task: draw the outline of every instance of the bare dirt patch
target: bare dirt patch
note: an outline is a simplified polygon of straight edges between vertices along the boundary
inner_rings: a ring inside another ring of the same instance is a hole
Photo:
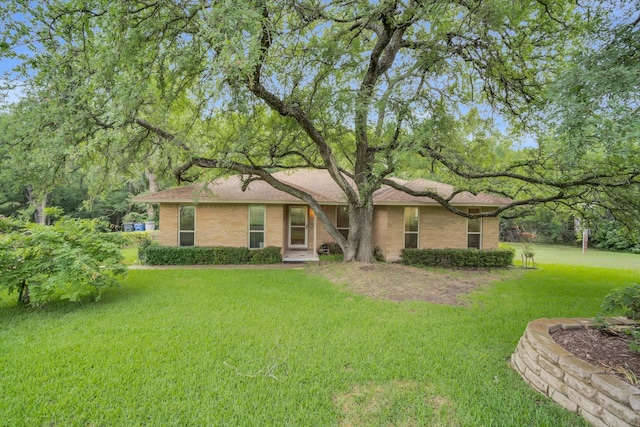
[[[350,291],[365,295],[372,298],[396,301],[417,300],[426,301],[439,304],[460,305],[465,305],[464,296],[493,282],[518,277],[522,274],[521,270],[512,269],[478,270],[430,270],[397,264],[386,263],[372,264],[348,263],[327,263],[321,264],[308,265],[306,270],[312,274],[321,275],[332,282],[346,287]]]

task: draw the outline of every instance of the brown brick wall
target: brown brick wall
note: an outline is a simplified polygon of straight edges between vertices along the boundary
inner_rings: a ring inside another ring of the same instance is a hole
[[[285,207],[282,205],[267,205],[266,209],[265,242],[265,246],[274,246],[284,248],[285,246],[285,235],[284,230],[285,218],[284,211]]]
[[[248,246],[248,204],[199,204],[196,208],[196,246]],[[419,248],[467,248],[467,219],[451,213],[440,207],[420,207],[420,225]],[[374,209],[373,228],[373,245],[380,248],[388,261],[397,261],[404,246],[404,206],[379,206]],[[288,205],[266,205],[266,216],[265,246],[275,246],[286,247],[288,239]],[[178,204],[170,204],[162,203],[160,207],[160,220],[159,241],[161,245],[174,246],[178,244]],[[499,222],[498,218],[484,218],[482,230],[482,249],[498,249]],[[322,223],[317,218],[317,244],[334,241]],[[313,245],[313,219],[309,215],[308,243],[310,249]],[[336,206],[323,206],[324,211],[335,221]]]
[[[196,206],[195,224],[196,222],[195,241],[196,246],[227,246],[244,247],[248,246],[248,204],[200,204]],[[160,207],[160,220],[159,241],[160,245],[174,246],[178,245],[178,204],[168,204],[162,203]],[[280,205],[266,205],[266,214],[265,245],[282,247],[284,243],[284,207]]]
[[[386,206],[380,206],[374,207],[373,220],[373,244],[374,248],[377,247],[386,255],[387,251],[387,242],[386,235],[387,237],[388,215],[388,210]]]
[[[467,248],[467,219],[454,214],[441,207],[421,207],[420,211],[421,215],[420,228],[420,248]]]
[[[201,204],[197,206],[196,215],[196,245],[201,246],[227,246],[244,247],[248,246],[248,205],[244,204]]]
[[[160,204],[158,240],[159,244],[165,246],[177,246],[178,242],[178,204]]]
[[[420,210],[419,248],[467,248],[467,219],[456,215],[441,207],[423,207]],[[374,245],[381,248],[387,261],[395,261],[400,260],[400,255],[404,245],[404,207],[399,206],[376,207],[374,221]],[[498,249],[499,220],[495,218],[484,218],[482,232],[482,249]]]
[[[482,239],[482,249],[489,250],[493,250],[498,249],[499,239],[499,218],[483,218]]]
[[[384,239],[385,252],[384,253],[386,261],[398,261],[400,258],[401,251],[404,247],[404,207],[400,206],[387,206],[387,218],[386,235]]]
[[[499,239],[499,218],[483,218],[482,229],[482,249],[489,250],[493,250],[498,249]],[[489,212],[495,209],[489,208],[483,208],[483,212]]]

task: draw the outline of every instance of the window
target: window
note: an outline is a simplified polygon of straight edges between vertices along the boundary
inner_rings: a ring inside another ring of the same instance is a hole
[[[468,228],[467,233],[468,243],[467,247],[472,248],[481,249],[481,241],[482,221],[481,217],[476,219],[468,219]],[[477,208],[469,208],[467,213],[472,213],[474,214],[481,213],[481,209]]]
[[[336,213],[336,227],[341,234],[346,238],[348,238],[349,230],[349,219],[348,206],[341,205],[337,206]]]
[[[179,246],[195,246],[195,206],[179,206]]]
[[[265,232],[265,206],[249,206],[249,248],[254,249],[263,248],[265,240],[264,236]]]
[[[419,220],[419,208],[415,207],[405,207],[404,214],[404,233],[405,241],[404,248],[418,248]]]

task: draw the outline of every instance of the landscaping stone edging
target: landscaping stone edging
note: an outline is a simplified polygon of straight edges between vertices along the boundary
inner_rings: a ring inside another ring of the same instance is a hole
[[[640,426],[640,388],[635,387],[611,375],[606,374],[604,369],[594,366],[576,357],[554,341],[550,334],[559,329],[591,329],[596,327],[596,323],[591,319],[562,319],[538,319],[529,323],[511,358],[511,366],[535,389],[549,397],[567,410],[578,413],[592,425],[612,427]],[[627,318],[612,318],[610,324],[630,324]]]

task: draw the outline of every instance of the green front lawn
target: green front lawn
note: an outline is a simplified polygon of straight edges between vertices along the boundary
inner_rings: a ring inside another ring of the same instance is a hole
[[[549,264],[600,267],[618,269],[628,269],[640,271],[640,255],[638,254],[616,252],[599,250],[589,247],[584,254],[581,247],[573,246],[531,243],[530,246],[535,250],[535,262],[543,266]],[[514,259],[514,263],[521,264],[521,254],[524,243],[501,243],[501,246],[508,246],[513,248],[517,251]]]
[[[527,272],[520,281],[500,282],[471,296],[471,306],[448,306],[425,303],[377,301],[348,292],[302,270],[131,270],[121,289],[111,291],[99,302],[80,305],[52,305],[36,310],[21,310],[7,297],[0,298],[0,391],[1,425],[88,425],[279,425],[353,425],[532,426],[587,425],[530,389],[507,363],[528,321],[542,317],[595,316],[603,296],[613,289],[637,281],[637,274],[616,270],[562,266],[549,266]]]

